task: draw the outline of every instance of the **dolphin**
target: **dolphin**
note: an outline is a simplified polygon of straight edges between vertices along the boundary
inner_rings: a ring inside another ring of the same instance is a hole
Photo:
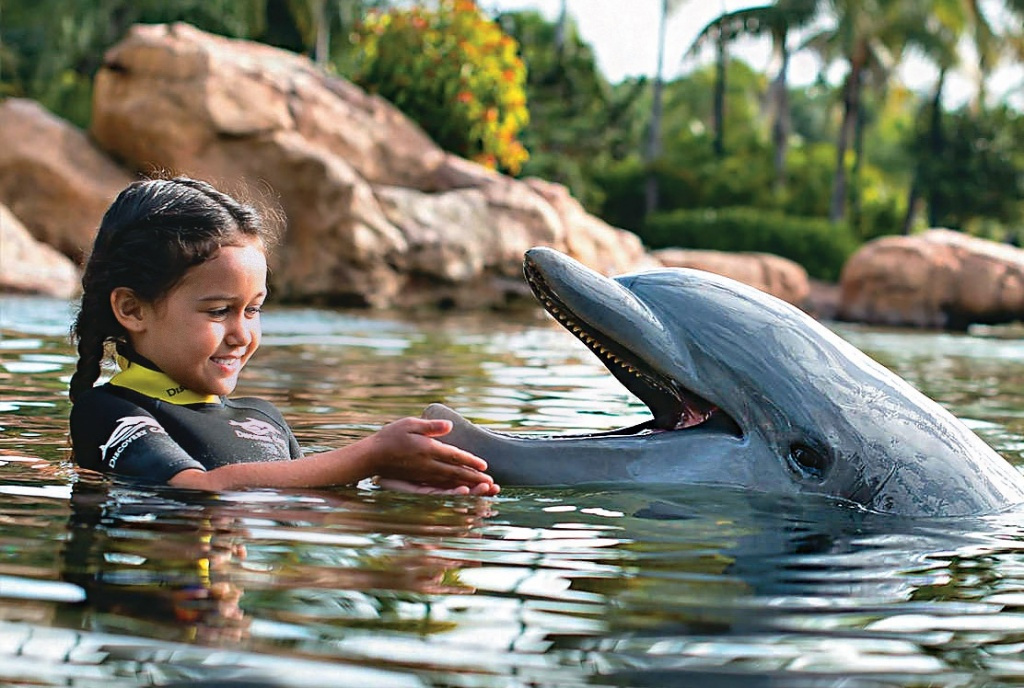
[[[946,517],[994,513],[1024,502],[1024,476],[947,410],[796,307],[756,289],[724,277],[695,269],[665,268],[608,278],[555,250],[539,246],[525,253],[524,276],[543,308],[598,356],[614,377],[648,407],[653,417],[642,424],[601,433],[547,436],[506,434],[479,427],[444,405],[430,404],[423,416],[452,420],[454,428],[443,440],[484,457],[495,480],[504,485],[557,486],[588,484],[705,484],[789,495],[819,494],[868,511],[915,517]]]

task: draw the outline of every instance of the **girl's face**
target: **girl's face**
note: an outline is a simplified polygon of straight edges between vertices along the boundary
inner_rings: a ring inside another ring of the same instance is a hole
[[[253,240],[241,245],[222,247],[214,258],[190,269],[179,283],[165,296],[156,302],[138,304],[137,325],[130,330],[131,344],[137,352],[150,360],[175,381],[194,392],[224,396],[234,391],[240,371],[259,346],[261,334],[260,311],[267,294],[266,278],[267,264],[262,242]]]

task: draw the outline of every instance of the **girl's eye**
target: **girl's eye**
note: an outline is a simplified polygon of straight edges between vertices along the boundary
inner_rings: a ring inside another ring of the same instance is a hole
[[[249,317],[253,317],[260,314],[263,306],[250,306],[245,309],[246,313]]]
[[[229,309],[225,307],[223,308],[212,309],[208,311],[208,314],[216,318],[223,318],[227,316]]]

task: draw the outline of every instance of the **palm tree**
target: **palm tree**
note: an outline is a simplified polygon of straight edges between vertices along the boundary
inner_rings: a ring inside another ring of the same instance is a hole
[[[911,187],[903,230],[907,234],[914,222],[921,194],[927,191],[928,222],[930,226],[938,225],[938,205],[931,190],[921,190],[922,166],[929,165],[931,160],[940,156],[946,144],[942,127],[943,110],[942,106],[944,86],[949,71],[961,64],[959,47],[964,37],[968,35],[977,57],[977,89],[970,107],[977,113],[985,107],[987,78],[998,61],[1002,50],[1012,44],[1013,35],[999,35],[994,29],[979,0],[930,0],[934,43],[931,47],[924,45],[924,52],[938,67],[938,76],[928,107],[928,128],[919,155],[918,169]],[[1004,0],[1005,9],[1024,21],[1024,0]]]
[[[666,29],[668,18],[687,0],[661,0],[661,9],[659,23],[657,51],[657,64],[652,93],[652,108],[644,155],[644,161],[647,168],[647,175],[645,187],[645,215],[649,215],[658,209],[658,183],[654,168],[654,164],[661,152],[661,124],[663,108],[663,67]]]
[[[930,0],[930,17],[928,21],[928,42],[921,43],[925,56],[935,64],[938,74],[929,101],[922,106],[922,112],[927,118],[927,132],[924,136],[918,154],[917,168],[909,190],[906,213],[902,228],[903,234],[909,234],[914,222],[921,198],[924,167],[941,154],[943,143],[942,119],[944,90],[949,72],[960,63],[960,44],[969,27],[973,26],[974,43],[979,54],[989,54],[992,32],[976,0]],[[937,208],[929,193],[928,209],[930,226],[935,226],[937,219],[935,215]]]
[[[785,180],[785,162],[790,130],[790,114],[788,100],[788,70],[792,53],[789,43],[790,33],[809,23],[818,13],[821,0],[776,0],[774,4],[758,6],[723,14],[712,21],[701,30],[688,50],[687,55],[693,55],[711,41],[716,43],[718,61],[715,103],[715,134],[716,150],[720,155],[724,153],[724,111],[726,42],[741,36],[759,37],[768,34],[772,41],[773,62],[779,66],[768,91],[768,99],[773,116],[772,128],[773,156],[776,189],[781,190]]]
[[[869,86],[882,91],[899,62],[906,47],[912,44],[927,43],[928,4],[898,0],[828,0],[835,23],[809,38],[806,45],[818,51],[826,64],[838,58],[847,64],[847,73],[841,88],[842,98],[842,113],[836,148],[836,168],[830,204],[829,218],[835,223],[845,217],[848,195],[847,160],[851,145],[860,145],[865,120],[863,99],[865,88]]]
[[[985,106],[987,91],[987,80],[999,59],[1004,43],[994,30],[983,9],[981,0],[951,0],[952,4],[958,9],[966,12],[966,18],[971,30],[971,42],[977,54],[977,89],[972,108],[976,112],[982,110]],[[1006,7],[1012,11],[1014,0],[1005,0]]]

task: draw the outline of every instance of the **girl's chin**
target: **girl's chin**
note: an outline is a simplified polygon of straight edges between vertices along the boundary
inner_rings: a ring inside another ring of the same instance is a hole
[[[237,375],[230,378],[218,380],[204,386],[202,393],[217,396],[227,396],[233,392],[237,385]]]

